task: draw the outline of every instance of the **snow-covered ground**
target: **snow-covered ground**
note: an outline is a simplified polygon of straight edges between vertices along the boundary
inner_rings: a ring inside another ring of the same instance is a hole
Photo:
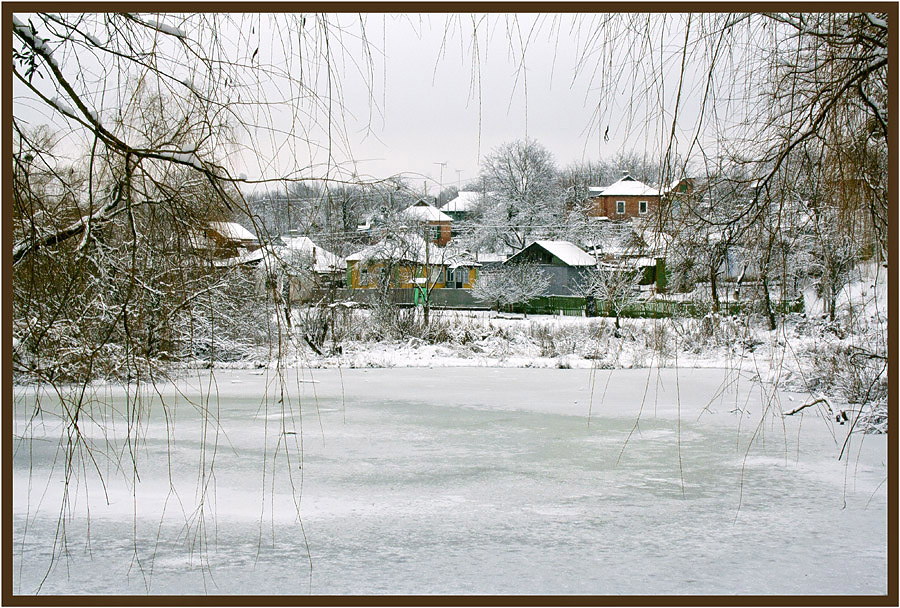
[[[887,560],[887,441],[884,435],[853,434],[839,460],[848,428],[822,417],[817,407],[783,418],[781,413],[802,404],[808,395],[775,390],[736,368],[556,369],[424,367],[386,369],[289,369],[279,380],[274,369],[197,371],[173,385],[159,387],[168,409],[156,403],[141,422],[132,417],[119,389],[97,387],[100,404],[86,411],[80,425],[84,437],[126,459],[128,431],[143,438],[135,450],[141,481],[97,452],[95,461],[76,457],[79,477],[69,485],[72,500],[62,521],[58,511],[64,486],[58,447],[60,428],[49,396],[40,417],[31,418],[34,389],[18,389],[15,418],[16,447],[13,482],[14,593],[40,593],[391,594],[885,594]],[[48,572],[50,560],[64,532],[68,550]]]

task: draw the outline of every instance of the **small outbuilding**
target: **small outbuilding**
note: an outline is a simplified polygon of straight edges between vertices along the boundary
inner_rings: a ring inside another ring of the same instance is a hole
[[[569,241],[559,240],[540,240],[535,241],[519,252],[509,258],[505,263],[512,264],[523,262],[529,262],[537,264],[550,276],[551,280],[547,295],[571,295],[577,293],[577,286],[582,279],[586,271],[597,266],[597,260],[592,256]]]

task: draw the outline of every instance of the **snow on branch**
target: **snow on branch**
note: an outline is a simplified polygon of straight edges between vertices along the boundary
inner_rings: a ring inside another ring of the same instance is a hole
[[[179,152],[160,151],[151,155],[162,160],[169,160],[180,164],[187,165],[199,171],[203,172],[207,169],[194,151],[186,152],[183,151]]]
[[[56,62],[52,55],[52,52],[45,40],[37,36],[35,31],[31,25],[26,25],[13,16],[13,22],[14,32],[22,38],[34,51],[40,55],[49,63],[58,67]]]
[[[805,409],[821,403],[825,404],[829,411],[833,411],[826,397],[820,397],[820,398],[810,401],[790,411],[785,413],[784,416],[790,416],[796,414]]]
[[[88,108],[86,104],[81,100],[71,85],[64,76],[50,49],[45,40],[39,38],[31,25],[25,25],[13,16],[14,31],[36,54],[42,57],[49,67],[59,86],[77,106],[81,114],[96,128],[103,134],[110,136],[113,141],[120,143],[107,131],[100,124],[97,112]],[[78,113],[69,103],[56,96],[49,100],[28,84],[35,92],[63,114],[73,119],[80,120]]]
[[[134,14],[128,14],[127,17],[140,24],[163,33],[183,40],[187,38],[186,32],[176,27],[170,25],[160,20],[155,23],[151,23],[142,19]]]
[[[46,247],[55,245],[87,231],[90,226],[100,225],[109,220],[114,214],[116,208],[123,199],[124,188],[116,188],[115,192],[108,203],[91,215],[83,217],[63,228],[38,239],[32,238],[26,238],[15,244],[13,248],[13,265],[17,264],[31,252]]]
[[[63,100],[58,97],[53,97],[50,101],[53,106],[59,111],[64,114],[68,116],[75,117],[77,116],[76,111],[67,103]]]

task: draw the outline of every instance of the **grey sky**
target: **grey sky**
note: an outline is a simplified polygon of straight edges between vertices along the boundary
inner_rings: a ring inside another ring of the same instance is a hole
[[[597,53],[583,57],[585,48],[597,48],[588,38],[593,30],[590,16],[519,15],[516,22],[506,15],[491,15],[478,27],[478,59],[473,61],[472,17],[468,15],[413,15],[405,19],[370,14],[365,21],[370,43],[384,52],[383,61],[377,60],[374,95],[379,115],[373,115],[370,134],[362,126],[368,116],[367,96],[358,79],[345,80],[344,100],[351,112],[363,121],[348,124],[359,174],[380,177],[398,173],[421,174],[436,181],[442,178],[439,163],[444,162],[442,184],[463,183],[476,177],[481,157],[500,144],[527,136],[548,147],[561,167],[573,162],[608,157],[623,151],[658,155],[660,122],[628,123],[626,108],[631,99],[648,99],[648,91],[628,88],[655,69],[665,73],[662,106],[671,108],[678,78],[671,68],[678,57],[677,37],[683,35],[675,15],[671,17],[667,32],[676,36],[674,45],[666,48],[656,43],[666,54],[662,66],[638,67],[634,78],[621,74],[614,92],[591,62],[601,61]],[[697,104],[685,93],[681,105],[682,111]],[[679,126],[690,128],[693,118],[679,119]],[[614,53],[624,58],[631,49],[617,48]],[[649,98],[656,103],[660,91],[652,91]],[[601,125],[597,127],[598,102],[601,106]],[[657,61],[649,57],[633,65]]]
[[[519,57],[512,57],[504,26],[498,18],[489,38],[480,44],[480,64],[472,65],[470,40],[461,41],[460,33],[451,33],[443,55],[441,51],[445,23],[443,15],[423,16],[419,37],[411,35],[410,23],[386,21],[386,52],[384,89],[379,100],[385,118],[374,120],[373,129],[381,142],[370,136],[356,145],[357,158],[382,158],[386,160],[361,163],[360,169],[377,176],[404,171],[424,174],[439,180],[440,166],[433,163],[444,162],[444,183],[476,177],[480,156],[506,141],[528,137],[534,138],[549,148],[561,164],[582,158],[586,143],[592,140],[595,158],[598,135],[585,133],[595,109],[585,100],[586,86],[580,83],[570,86],[575,58],[575,45],[563,37],[558,43],[544,34],[532,41],[525,55],[524,71],[519,71]]]
[[[327,24],[332,45],[330,60],[335,68],[332,96],[344,105],[340,115],[337,102],[324,109],[318,104],[329,95],[319,56],[296,64],[298,52],[322,49],[321,40],[298,35],[296,23],[270,23],[264,15],[237,15],[216,27],[219,38],[243,63],[254,64],[249,52],[257,47],[273,78],[243,85],[268,88],[267,96],[291,98],[299,81],[317,93],[306,108],[248,106],[237,148],[224,154],[233,174],[276,179],[290,175],[348,177],[354,169],[361,178],[382,178],[403,173],[416,188],[425,181],[463,184],[477,177],[481,157],[503,143],[530,137],[549,149],[559,166],[634,151],[660,160],[659,141],[667,137],[678,78],[683,21],[680,15],[669,15],[655,32],[645,35],[640,21],[605,24],[599,15],[406,15],[328,15]],[[108,71],[96,90],[109,91],[96,99],[102,120],[114,116],[121,104],[131,102],[117,83],[126,81],[123,75]],[[693,105],[694,87],[682,96],[679,139],[687,140],[693,122],[682,113]],[[203,35],[195,22],[172,14],[153,18]],[[194,82],[193,86],[208,87],[210,95],[238,97],[220,82]],[[46,107],[36,103],[33,124],[51,120],[65,122]],[[193,78],[180,67],[168,93],[179,96],[187,91],[177,80]],[[90,55],[66,63],[66,69],[84,74]],[[372,61],[368,63],[359,37],[362,21]],[[17,83],[16,102],[20,108],[31,103]],[[342,118],[346,130],[325,128],[329,119]],[[652,53],[632,45],[643,37]],[[313,65],[313,73],[302,73],[302,65]],[[649,106],[654,114],[648,121],[643,118]],[[632,30],[617,40],[624,27]],[[688,86],[694,74],[688,69]]]

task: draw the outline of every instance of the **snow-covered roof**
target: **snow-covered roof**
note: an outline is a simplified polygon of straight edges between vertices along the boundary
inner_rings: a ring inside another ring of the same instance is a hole
[[[313,271],[323,273],[341,271],[345,269],[346,263],[344,259],[319,246],[306,236],[302,236],[284,239],[285,244],[284,249],[289,252],[292,252],[307,255],[313,259]]]
[[[628,259],[628,262],[636,267],[647,267],[656,265],[656,258],[643,256]]]
[[[406,234],[401,236],[393,236],[380,241],[346,257],[346,262],[357,261],[382,260],[389,259],[411,261],[424,264],[426,259],[426,242],[416,234]],[[437,263],[440,256],[434,247],[431,263]]]
[[[637,180],[630,176],[625,176],[607,187],[600,188],[596,187],[590,187],[589,192],[591,196],[660,196],[660,191]]]
[[[252,252],[242,247],[238,249],[238,255],[230,257],[212,260],[213,265],[217,267],[231,267],[246,264],[255,264],[259,262],[265,257],[266,253],[264,249],[256,249]]]
[[[481,266],[471,253],[464,251],[428,245],[424,239],[416,234],[406,233],[391,235],[383,240],[362,250],[349,255],[345,258],[346,262],[360,261],[364,262],[385,260],[410,261],[420,264],[427,264],[437,266],[448,265],[454,268],[461,266]]]
[[[464,212],[469,211],[481,200],[484,195],[482,192],[472,191],[460,191],[456,197],[441,207],[442,212]],[[488,195],[494,194],[489,191]]]
[[[480,251],[477,255],[478,262],[489,263],[503,262],[510,256],[502,253],[492,253],[494,252],[482,253]]]
[[[237,241],[258,241],[257,237],[252,233],[241,225],[235,222],[211,222],[209,225],[211,229],[215,231],[227,239]]]
[[[482,265],[475,260],[475,256],[470,251],[462,249],[455,249],[447,246],[443,253],[443,263],[453,269],[460,267],[478,267]]]
[[[554,241],[548,240],[540,240],[533,243],[538,245],[546,250],[569,266],[593,266],[597,263],[594,257],[584,251],[569,241],[559,240]]]
[[[403,214],[418,221],[429,222],[452,222],[452,218],[435,207],[431,205],[418,203],[403,210]]]
[[[611,270],[630,270],[656,266],[656,258],[638,257],[632,258],[617,258],[613,261],[600,261],[600,268]]]

